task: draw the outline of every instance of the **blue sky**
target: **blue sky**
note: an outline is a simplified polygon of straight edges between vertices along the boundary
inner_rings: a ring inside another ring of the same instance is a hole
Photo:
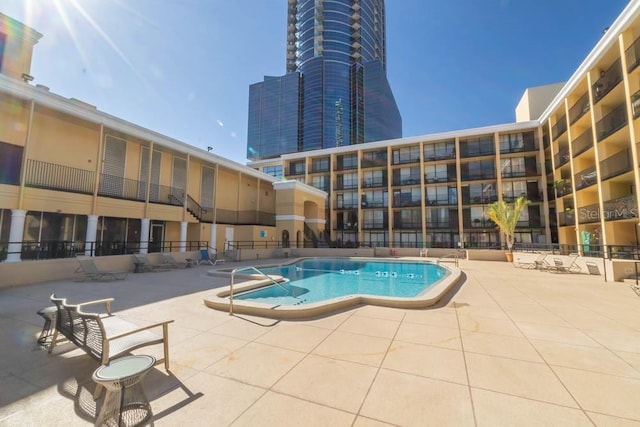
[[[74,97],[97,106],[102,111],[201,148],[212,147],[215,153],[245,164],[248,86],[262,80],[264,75],[282,75],[285,71],[286,0],[1,0],[0,11],[31,26],[44,35],[35,48],[31,73],[35,78],[33,84],[42,84],[64,97]],[[603,29],[612,24],[629,0],[387,0],[387,74],[402,116],[404,137],[512,122],[515,107],[525,88],[567,80],[601,37]]]

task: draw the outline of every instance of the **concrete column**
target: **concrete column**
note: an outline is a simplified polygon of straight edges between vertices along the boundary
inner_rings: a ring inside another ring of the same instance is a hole
[[[140,247],[140,254],[148,254],[148,248],[150,228],[150,218],[142,218],[141,221]]]
[[[95,246],[97,233],[97,225],[99,216],[95,215],[88,215],[86,236],[85,243],[85,256],[91,256],[96,255],[92,252],[96,250]]]
[[[8,254],[5,262],[21,262],[21,253],[24,229],[26,210],[12,209],[10,232],[9,237]]]
[[[211,226],[211,228],[209,246],[217,251],[216,243],[217,239],[217,224],[213,223]]]
[[[187,231],[188,223],[187,221],[183,221],[181,222],[180,233],[180,243],[179,252],[186,252]]]

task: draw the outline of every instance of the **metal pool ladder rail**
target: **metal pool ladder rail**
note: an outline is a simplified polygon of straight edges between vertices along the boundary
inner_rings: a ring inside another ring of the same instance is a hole
[[[260,275],[266,278],[276,285],[279,286],[286,291],[289,292],[289,289],[285,288],[280,282],[275,281],[272,277],[261,271],[257,268],[253,266],[247,266],[245,267],[238,267],[233,269],[231,274],[230,293],[229,297],[230,301],[229,308],[229,314],[232,315],[233,313],[233,297],[234,293],[233,290],[235,275],[237,272],[242,271],[251,270],[256,272]],[[285,278],[285,283],[289,281],[289,280]]]

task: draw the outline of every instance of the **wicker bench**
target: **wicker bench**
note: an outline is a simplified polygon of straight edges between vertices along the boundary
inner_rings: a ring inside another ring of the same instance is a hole
[[[111,313],[111,304],[113,298],[99,300],[72,305],[66,303],[66,299],[57,297],[53,294],[50,298],[57,308],[56,328],[51,346],[48,348],[51,354],[56,342],[57,334],[61,334],[92,357],[103,364],[108,364],[112,359],[142,347],[163,343],[164,359],[158,359],[157,363],[164,362],[165,369],[169,371],[168,336],[168,324],[174,322],[171,320],[157,323],[143,327],[138,326],[117,317]],[[82,311],[85,307],[104,303],[106,313],[101,314]],[[149,330],[162,327],[162,335],[157,335]]]

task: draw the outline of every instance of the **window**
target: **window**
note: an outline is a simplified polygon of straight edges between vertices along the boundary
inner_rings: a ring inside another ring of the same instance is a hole
[[[447,182],[447,169],[448,165],[444,164],[440,164],[438,165],[425,165],[425,178],[427,183],[438,182]]]
[[[522,156],[517,158],[509,158],[501,160],[501,173],[502,177],[517,177],[526,176],[525,160]]]
[[[372,152],[367,152],[363,153],[362,158],[362,167],[366,167],[387,166],[387,151],[374,151]]]
[[[418,146],[412,147],[405,147],[393,150],[393,164],[397,164],[418,162],[420,159],[420,150]]]
[[[350,154],[348,155],[338,156],[337,161],[337,170],[357,169],[357,154]]]
[[[525,149],[524,137],[522,133],[515,133],[517,134],[500,135],[500,153],[518,152],[526,150]]]
[[[337,176],[337,189],[354,189],[358,187],[358,177],[357,173],[345,173]]]
[[[305,163],[304,161],[300,161],[298,162],[291,162],[290,164],[290,168],[289,175],[304,175],[305,173]]]
[[[320,159],[313,159],[312,162],[312,172],[316,173],[319,172],[328,172],[329,170],[329,158],[322,158]]]
[[[475,161],[465,164],[461,165],[461,176],[463,180],[474,180],[491,178],[495,178],[495,164],[494,160],[483,160],[479,161]]]
[[[426,201],[428,205],[440,205],[457,204],[457,190],[455,186],[438,186],[434,187],[426,187]]]
[[[424,157],[425,161],[434,160],[451,159],[455,158],[455,141],[448,141],[446,142],[430,143],[424,145]]]
[[[329,191],[329,177],[327,176],[316,176],[312,177],[311,185],[316,188],[326,191]]]
[[[461,157],[471,157],[495,154],[493,135],[488,135],[486,136],[472,138],[460,141],[460,145]]]
[[[495,183],[480,183],[476,184],[472,184],[468,186],[469,196],[469,200],[463,200],[464,204],[471,203],[489,203],[493,202],[497,200],[497,194],[496,190]]]
[[[380,190],[378,191],[368,191],[364,193],[363,192],[361,204],[363,208],[382,207],[388,207],[388,192],[385,190]]]
[[[337,194],[337,209],[344,209],[357,208],[358,204],[358,194],[355,192],[349,192],[345,193]]]
[[[285,175],[283,173],[283,169],[282,165],[273,165],[271,166],[264,166],[262,170],[262,172],[266,174],[277,178],[281,178]]]
[[[0,184],[19,185],[20,183],[20,175],[23,151],[23,147],[3,142],[0,142]]]
[[[422,193],[420,188],[412,188],[410,189],[400,190],[394,191],[394,207],[421,206]]]
[[[363,171],[363,187],[379,187],[387,185],[386,175],[386,171],[376,170],[378,171]]]
[[[518,181],[506,182],[506,181],[502,183],[503,200],[507,202],[511,202],[520,196],[527,196],[527,181]]]

